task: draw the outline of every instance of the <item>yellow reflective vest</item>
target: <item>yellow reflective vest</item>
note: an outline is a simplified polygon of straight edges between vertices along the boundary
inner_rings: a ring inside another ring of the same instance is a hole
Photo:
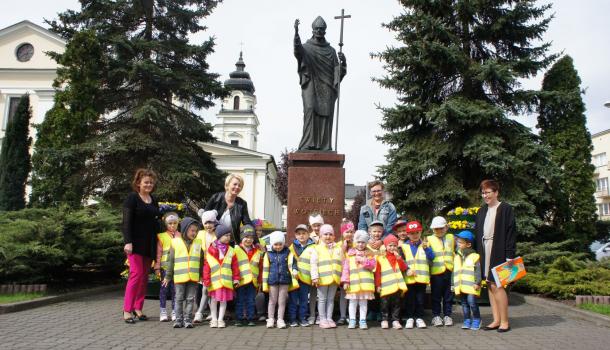
[[[162,269],[166,269],[167,267],[167,261],[169,254],[173,237],[167,232],[163,232],[158,234],[157,233],[157,237],[160,242],[161,242],[162,248],[162,254],[161,258],[160,265]]]
[[[248,253],[240,246],[235,246],[234,250],[237,258],[240,273],[240,277],[239,286],[241,287],[253,282],[254,287],[258,289],[259,264],[261,255],[259,250],[253,247],[252,249],[256,249],[256,252],[253,254],[251,259],[248,258]]]
[[[263,269],[262,284],[263,292],[269,292],[268,277],[269,279],[269,268],[270,264],[269,259],[269,255],[265,254],[263,258]],[[291,283],[288,290],[291,291],[298,289],[299,285],[297,280],[294,276],[293,271],[294,256],[291,251],[288,255],[287,265],[288,263],[288,269],[291,279]]]
[[[219,289],[223,287],[228,288],[232,290],[234,289],[232,278],[232,265],[231,265],[233,256],[235,253],[234,248],[229,246],[227,251],[221,263],[215,257],[210,254],[206,254],[205,258],[210,268],[210,276],[211,282],[208,288],[209,292]]]
[[[200,282],[200,271],[201,267],[200,263],[202,248],[201,241],[197,238],[193,240],[188,251],[185,243],[180,236],[172,239],[171,243],[174,250],[174,270],[173,275],[174,283],[196,282]]]
[[[386,256],[387,255],[378,256],[377,260],[379,263],[381,277],[380,286],[381,287],[380,296],[382,297],[393,294],[400,290],[402,294],[408,290],[405,280],[402,273],[398,267],[398,264],[396,264],[396,270],[394,270]]]
[[[329,250],[326,244],[320,243],[315,246],[318,258],[318,272],[319,280],[318,282],[320,286],[327,286],[333,284],[339,285],[341,276],[342,266],[343,251],[341,247],[335,244],[335,246]]]
[[[214,235],[214,239],[209,239],[208,236],[207,231],[203,230],[200,230],[198,233],[196,238],[201,240],[202,244],[202,249],[205,253],[207,250],[207,249],[210,245],[215,240],[215,236]]]
[[[416,276],[407,276],[405,272],[405,280],[407,284],[413,284],[417,283],[430,284],[430,278],[429,267],[425,252],[420,243],[418,247],[415,257],[413,257],[409,243],[405,243],[400,247],[403,251],[408,268],[415,271]]]
[[[348,256],[349,264],[349,287],[346,292],[348,293],[369,292],[374,293],[375,289],[374,280],[374,269],[373,271],[366,269],[362,266],[358,266],[356,262],[356,256]]]
[[[434,259],[433,259],[430,273],[433,275],[443,274],[446,271],[453,271],[453,263],[455,252],[455,242],[453,234],[446,234],[444,237],[444,245],[443,240],[434,235],[428,237],[428,241],[435,255]]]
[[[475,264],[479,261],[480,257],[477,253],[471,253],[462,261],[462,257],[459,253],[455,255],[454,263],[453,282],[455,295],[463,294],[470,294],[478,296],[480,295],[480,288],[477,290],[474,289],[475,283]]]
[[[297,268],[298,270],[297,275],[297,279],[302,282],[306,284],[311,285],[311,264],[310,260],[312,251],[315,249],[314,244],[309,245],[305,247],[300,256],[296,254],[296,251],[293,243],[289,248],[297,262]]]

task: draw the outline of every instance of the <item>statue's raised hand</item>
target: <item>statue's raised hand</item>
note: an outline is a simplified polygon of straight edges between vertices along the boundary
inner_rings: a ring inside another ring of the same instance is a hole
[[[299,19],[295,19],[294,25],[295,31],[296,32],[298,32],[298,27],[300,23]]]

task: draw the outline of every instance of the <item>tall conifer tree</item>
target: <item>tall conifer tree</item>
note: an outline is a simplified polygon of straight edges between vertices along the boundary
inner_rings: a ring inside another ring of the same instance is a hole
[[[55,53],[51,55],[59,64],[54,85],[56,91],[54,107],[46,114],[44,121],[39,126],[32,159],[32,192],[29,200],[33,206],[56,206],[62,204],[77,207],[82,204],[86,191],[86,162],[92,160],[93,152],[83,145],[95,135],[95,124],[98,120],[102,111],[100,90],[103,77],[98,67],[104,51],[92,30],[86,30],[75,34],[67,44],[65,52],[61,54]]]
[[[541,99],[539,109],[538,125],[542,141],[551,148],[551,160],[560,171],[555,187],[557,209],[555,218],[555,224],[563,229],[569,238],[576,238],[583,242],[589,242],[595,231],[596,210],[593,196],[595,189],[592,179],[594,170],[591,160],[592,143],[590,134],[586,127],[585,107],[581,95],[581,81],[575,68],[571,57],[566,55],[557,61],[545,75],[542,85]]]
[[[550,5],[536,6],[534,0],[508,1],[437,0],[433,1],[401,0],[406,10],[384,26],[394,32],[400,44],[375,55],[385,62],[386,75],[378,79],[381,86],[398,92],[398,105],[383,110],[383,128],[387,131],[380,139],[390,146],[387,165],[380,168],[398,208],[418,217],[430,217],[456,205],[472,205],[481,203],[478,186],[482,179],[495,178],[502,183],[501,199],[515,205],[520,234],[534,235],[551,200],[545,179],[549,174],[548,155],[530,130],[507,116],[532,109],[535,93],[522,90],[517,79],[530,77],[549,64],[556,56],[547,54],[549,43],[538,44],[551,19],[545,15]]]
[[[210,38],[199,44],[190,43],[187,35],[205,30],[200,21],[210,14],[220,1],[198,0],[167,1],[163,0],[113,1],[81,0],[81,10],[61,13],[58,21],[49,22],[53,30],[70,41],[78,31],[92,30],[104,51],[96,62],[102,78],[98,95],[103,118],[94,126],[95,137],[82,146],[94,156],[87,166],[86,176],[87,185],[112,202],[119,202],[129,188],[130,179],[135,168],[146,167],[157,171],[160,176],[156,193],[162,199],[182,200],[185,194],[192,198],[205,198],[222,186],[222,174],[217,168],[210,155],[200,147],[200,143],[212,140],[210,124],[204,122],[193,110],[212,107],[212,99],[223,97],[226,93],[216,74],[208,71],[207,56],[213,52],[214,40]]]
[[[2,147],[0,151],[0,210],[11,211],[22,209],[25,207],[25,189],[27,180],[31,167],[29,149],[32,141],[29,135],[29,124],[31,117],[31,112],[29,100],[29,95],[25,94],[20,100],[14,116],[8,123],[2,143]]]

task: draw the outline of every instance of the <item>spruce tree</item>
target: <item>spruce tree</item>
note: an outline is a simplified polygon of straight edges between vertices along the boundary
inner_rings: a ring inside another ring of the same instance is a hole
[[[389,146],[388,164],[379,168],[398,209],[412,216],[425,218],[445,213],[450,207],[482,204],[478,187],[481,179],[496,178],[502,186],[500,199],[515,206],[519,233],[533,235],[542,223],[551,199],[546,181],[552,169],[548,165],[548,154],[533,133],[509,116],[534,108],[535,92],[522,90],[518,79],[530,77],[553,61],[556,56],[547,54],[549,44],[539,42],[551,19],[545,15],[551,5],[536,6],[534,1],[501,1],[444,0],[430,1],[402,0],[405,11],[383,26],[393,31],[401,44],[374,55],[385,63],[386,75],[377,79],[381,86],[398,92],[398,104],[383,109],[383,127],[386,132],[380,139]]]
[[[545,75],[542,85],[542,91],[539,109],[538,124],[540,131],[540,136],[544,144],[549,146],[551,151],[551,159],[560,173],[557,181],[553,184],[555,188],[557,210],[554,219],[556,225],[565,231],[568,238],[575,238],[587,245],[595,232],[596,209],[593,195],[595,190],[593,179],[594,167],[591,163],[592,141],[586,126],[585,106],[581,94],[581,81],[575,68],[571,57],[566,55],[557,61]]]
[[[0,210],[7,211],[13,211],[25,208],[25,189],[28,176],[31,167],[29,149],[32,141],[29,135],[29,124],[31,117],[31,111],[29,101],[29,95],[25,94],[20,100],[14,116],[8,123],[0,152]]]
[[[159,198],[180,201],[186,196],[194,198],[205,198],[222,186],[222,174],[217,168],[210,155],[200,147],[200,143],[212,140],[211,125],[193,111],[213,106],[212,99],[225,97],[226,92],[216,74],[208,71],[207,56],[213,52],[214,42],[212,37],[199,44],[190,43],[187,35],[207,29],[200,22],[215,8],[219,1],[198,0],[176,1],[154,0],[130,1],[103,1],[81,0],[81,10],[61,13],[58,21],[49,22],[53,30],[69,41],[81,30],[92,30],[104,51],[96,62],[102,78],[98,92],[100,112],[105,116],[94,127],[95,137],[82,145],[89,152],[93,152],[93,160],[87,163],[86,176],[87,186],[114,203],[121,201],[127,191],[135,169],[142,167],[150,168],[160,174],[156,193]]]
[[[74,35],[68,43],[63,54],[53,53],[52,57],[58,62],[59,66],[54,84],[55,89],[54,106],[47,113],[44,120],[39,126],[32,159],[32,192],[30,198],[31,205],[44,207],[64,204],[74,207],[81,206],[86,192],[86,162],[92,160],[93,152],[81,146],[90,140],[94,134],[95,122],[99,119],[102,109],[100,105],[100,89],[103,76],[98,68],[103,57],[103,49],[97,40],[94,31],[86,30]]]

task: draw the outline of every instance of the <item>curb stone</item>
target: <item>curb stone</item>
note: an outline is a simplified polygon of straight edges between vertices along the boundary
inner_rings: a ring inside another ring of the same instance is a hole
[[[65,294],[55,295],[38,298],[33,300],[4,304],[0,305],[0,314],[12,313],[49,305],[61,302],[80,298],[112,291],[119,289],[124,285],[121,284],[113,284],[104,286],[66,293]]]
[[[515,292],[511,292],[511,297],[523,302],[529,304],[547,309],[563,316],[575,319],[588,321],[600,326],[610,327],[610,317],[578,308],[562,304],[562,303],[534,296],[526,295]]]

